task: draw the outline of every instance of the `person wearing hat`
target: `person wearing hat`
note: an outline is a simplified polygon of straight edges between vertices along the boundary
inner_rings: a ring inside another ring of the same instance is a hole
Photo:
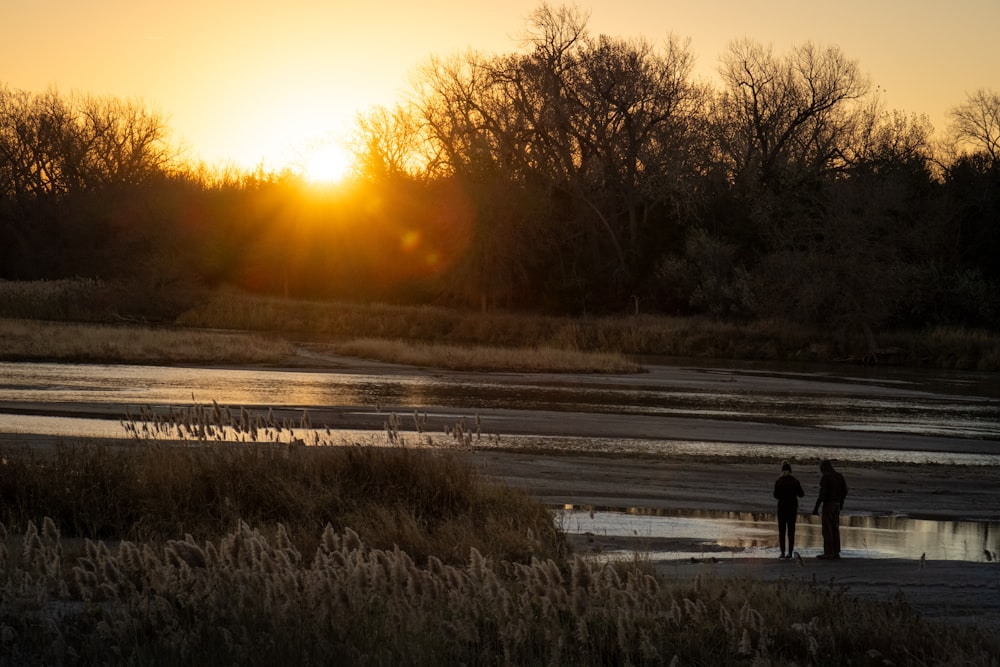
[[[774,485],[773,497],[778,500],[777,509],[777,514],[779,534],[779,542],[781,553],[780,558],[792,559],[794,550],[795,530],[798,508],[798,498],[803,497],[804,492],[800,483],[791,473],[791,466],[786,460],[781,467],[781,473]],[[786,549],[786,535],[787,537],[787,552]]]

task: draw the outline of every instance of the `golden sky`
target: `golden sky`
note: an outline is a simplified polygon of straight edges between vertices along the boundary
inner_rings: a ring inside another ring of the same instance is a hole
[[[248,168],[260,163],[272,168],[300,158],[304,147],[322,137],[347,131],[356,113],[377,104],[392,104],[407,91],[410,73],[432,55],[448,55],[471,48],[487,53],[514,51],[536,0],[390,0],[1,0],[3,21],[0,30],[0,85],[40,92],[52,86],[62,93],[79,92],[142,100],[165,115],[176,140],[187,146],[189,156],[217,164],[229,161]],[[887,107],[927,114],[937,129],[943,129],[946,111],[979,87],[1000,91],[1000,0],[841,0],[837,2],[808,0],[583,0],[575,5],[590,13],[590,33],[660,40],[669,33],[691,40],[700,76],[713,81],[716,60],[731,39],[747,37],[772,45],[779,52],[806,41],[840,46],[884,90]]]

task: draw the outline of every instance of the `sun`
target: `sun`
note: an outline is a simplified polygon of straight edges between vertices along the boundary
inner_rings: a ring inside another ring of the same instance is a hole
[[[302,167],[303,177],[309,182],[316,185],[331,185],[339,183],[346,179],[351,171],[353,161],[348,151],[340,142],[332,141],[325,141],[310,148],[304,156]]]

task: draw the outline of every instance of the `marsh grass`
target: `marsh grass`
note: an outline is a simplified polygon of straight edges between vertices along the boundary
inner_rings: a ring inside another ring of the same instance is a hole
[[[548,348],[572,351],[708,359],[861,363],[867,358],[868,344],[862,330],[821,330],[779,320],[736,322],[700,317],[673,317],[648,315],[609,317],[562,317],[508,313],[484,313],[448,309],[435,306],[406,306],[289,300],[228,293],[209,294],[177,319],[178,325],[279,332],[329,341],[371,338],[426,343],[507,348]],[[908,365],[981,370],[1000,370],[1000,332],[952,327],[930,327],[917,331],[881,331],[877,339],[881,347],[901,350],[895,361]]]
[[[144,428],[133,421],[133,444],[61,445],[51,451],[9,446],[0,453],[0,647],[9,664],[291,664],[514,665],[679,664],[788,665],[893,664],[991,665],[1000,643],[974,631],[925,623],[900,600],[886,603],[860,601],[841,588],[698,577],[688,584],[662,580],[647,559],[601,562],[572,554],[550,511],[528,495],[480,476],[463,450],[399,447],[390,432],[386,444],[361,446],[324,440],[311,447],[280,440],[291,425],[232,413],[213,402]],[[252,443],[213,441],[222,426],[266,434]],[[164,433],[185,440],[157,440]]]
[[[145,282],[112,282],[83,278],[28,281],[12,281],[0,280],[0,318],[113,323],[126,321],[134,323],[151,322],[170,322],[191,305],[197,294],[193,291]]]
[[[745,580],[697,576],[689,583],[666,583],[641,566],[595,562],[578,557],[511,562],[492,558],[472,548],[462,563],[447,563],[433,556],[419,563],[401,548],[375,548],[352,529],[322,528],[308,552],[297,547],[282,524],[264,531],[242,522],[210,540],[189,536],[158,543],[88,541],[69,558],[56,522],[46,518],[25,528],[22,541],[3,534],[0,562],[3,603],[0,607],[0,642],[8,664],[158,664],[321,665],[325,664],[474,665],[845,665],[993,665],[1000,644],[974,631],[924,622],[900,601],[877,603],[855,599],[842,589],[822,585],[784,586]]]
[[[0,361],[33,360],[80,362],[233,364],[280,363],[295,355],[295,347],[286,341],[248,333],[199,331],[146,327],[148,326],[62,323],[27,320],[0,319]]]
[[[902,600],[880,603],[855,599],[846,589],[820,585],[776,584],[700,576],[689,582],[666,582],[646,558],[603,562],[568,553],[565,538],[550,512],[529,496],[478,475],[464,451],[379,445],[322,442],[312,447],[276,441],[290,426],[241,415],[238,430],[257,429],[271,438],[248,443],[217,443],[206,426],[233,426],[234,416],[213,402],[144,430],[136,422],[130,446],[101,443],[57,447],[52,453],[20,446],[0,450],[0,646],[10,664],[369,664],[438,665],[743,664],[747,665],[932,664],[989,665],[1000,644],[977,632],[923,622]],[[188,439],[168,442],[154,438],[167,433]]]
[[[17,282],[0,281],[0,318],[101,322],[158,322],[184,328],[241,330],[279,335],[290,340],[323,343],[341,343],[355,339],[377,339],[468,348],[554,349],[573,353],[591,352],[633,356],[652,355],[676,358],[859,363],[868,358],[868,344],[862,331],[817,329],[777,320],[738,322],[701,317],[674,317],[647,315],[610,317],[563,317],[497,312],[486,313],[438,307],[308,301],[256,296],[230,291],[183,291],[137,285],[125,286],[83,279],[55,281]],[[956,327],[930,327],[921,330],[877,331],[880,347],[899,349],[891,361],[911,365],[991,371],[1000,370],[1000,332]],[[108,344],[103,361],[116,361],[117,347]]]
[[[351,340],[334,346],[339,354],[402,364],[459,370],[484,371],[541,372],[608,373],[633,373],[642,371],[641,365],[618,353],[581,352],[576,350],[551,347],[505,348],[490,346],[461,346],[367,338]]]
[[[434,554],[463,559],[471,547],[496,557],[515,560],[537,555],[556,556],[566,544],[544,507],[501,485],[481,482],[461,452],[386,446],[333,445],[310,447],[280,443],[233,445],[214,443],[182,445],[157,442],[132,446],[98,445],[60,446],[50,455],[27,448],[3,449],[0,470],[0,521],[21,531],[31,520],[39,524],[43,516],[50,516],[67,536],[92,539],[161,541],[189,534],[204,540],[244,520],[262,528],[282,523],[301,548],[307,548],[317,529],[328,523],[338,528],[350,526],[375,546],[405,548],[415,559]]]

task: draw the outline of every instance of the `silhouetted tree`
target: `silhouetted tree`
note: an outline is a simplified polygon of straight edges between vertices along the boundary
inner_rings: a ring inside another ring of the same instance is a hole
[[[750,188],[757,187],[780,193],[838,168],[845,148],[859,120],[859,108],[854,102],[862,99],[870,89],[867,79],[861,75],[857,63],[849,59],[836,47],[821,48],[809,43],[794,48],[785,56],[779,57],[769,48],[748,39],[734,41],[722,57],[719,70],[724,85],[716,104],[717,139],[721,156],[735,184]]]
[[[141,266],[144,251],[154,244],[159,222],[143,189],[152,186],[166,174],[175,156],[167,143],[167,127],[162,117],[133,102],[76,95],[65,97],[52,90],[36,95],[4,87],[0,89],[0,210],[6,256],[3,269],[10,277],[55,277],[77,275],[112,275],[130,266]]]
[[[950,111],[951,131],[955,139],[971,148],[971,152],[983,152],[994,163],[1000,160],[1000,93],[991,90],[979,89],[975,93],[968,95],[967,100]]]

